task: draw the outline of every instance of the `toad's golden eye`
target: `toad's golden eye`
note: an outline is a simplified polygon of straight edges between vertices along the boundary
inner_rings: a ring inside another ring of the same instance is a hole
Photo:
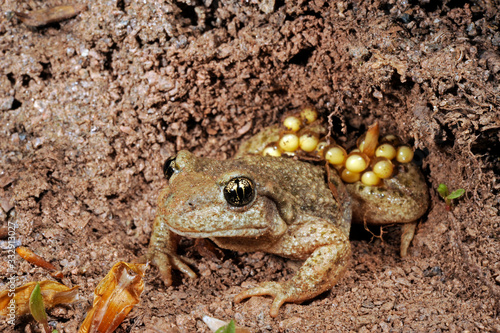
[[[163,166],[163,172],[166,179],[169,180],[173,174],[179,171],[179,170],[175,162],[176,158],[176,156],[174,156],[169,158],[165,161],[165,162]]]
[[[245,177],[237,177],[230,180],[226,185],[223,190],[224,196],[226,200],[230,205],[238,207],[244,206],[252,202],[255,196],[255,191],[253,182],[249,179]]]

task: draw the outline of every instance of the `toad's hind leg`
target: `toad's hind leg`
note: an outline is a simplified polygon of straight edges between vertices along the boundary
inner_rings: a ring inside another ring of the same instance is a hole
[[[401,257],[405,257],[407,256],[407,252],[411,242],[413,239],[415,234],[417,223],[418,222],[409,222],[411,223],[406,223],[401,226],[402,231],[400,249],[400,255]]]
[[[313,243],[329,240],[330,244],[321,245],[316,248],[300,268],[297,273],[291,280],[284,282],[266,282],[261,284],[257,287],[242,292],[235,297],[235,302],[238,303],[244,299],[254,296],[267,295],[273,296],[274,300],[271,306],[270,314],[273,318],[277,316],[280,308],[285,302],[299,303],[312,298],[332,288],[337,282],[346,268],[351,251],[349,242],[347,237],[337,228],[333,233],[322,234],[321,232],[312,234],[310,233],[306,235],[306,229],[313,229],[319,231],[325,231],[324,227],[318,229],[306,227],[299,230],[294,235],[293,241],[297,247],[301,240],[301,234],[307,238],[314,238]],[[280,247],[286,248],[291,238],[282,243]],[[310,246],[318,245],[309,243]]]

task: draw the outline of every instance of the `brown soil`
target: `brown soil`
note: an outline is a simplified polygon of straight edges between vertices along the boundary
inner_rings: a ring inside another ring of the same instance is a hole
[[[280,1],[269,0],[95,1],[75,18],[37,28],[26,27],[12,12],[47,8],[61,4],[58,0],[22,2],[1,0],[0,42],[0,222],[5,228],[9,222],[17,223],[16,240],[49,260],[65,273],[64,284],[81,286],[81,302],[48,311],[59,332],[76,332],[92,300],[93,289],[115,262],[137,260],[147,250],[158,190],[165,185],[161,169],[163,161],[180,149],[222,159],[231,157],[241,141],[308,103],[316,106],[324,118],[329,120],[336,137],[357,135],[376,119],[385,131],[397,134],[423,152],[423,170],[431,189],[432,206],[420,224],[407,258],[398,257],[399,228],[385,228],[382,241],[355,230],[352,237],[353,256],[346,274],[332,291],[301,305],[285,304],[276,320],[269,316],[270,297],[256,297],[240,304],[233,304],[234,294],[261,281],[290,279],[299,263],[260,253],[235,253],[225,250],[220,261],[201,255],[191,241],[183,241],[180,251],[196,260],[199,279],[192,281],[177,274],[174,287],[164,288],[154,267],[148,270],[141,303],[134,309],[116,332],[209,332],[201,318],[204,314],[226,320],[232,319],[257,332],[441,332],[446,331],[499,332],[500,264],[499,174],[500,82],[500,6],[494,0],[460,1]],[[17,284],[50,278],[46,271],[17,258]],[[464,188],[466,193],[449,213],[435,191],[439,183],[446,183],[451,189]],[[0,330],[4,332],[37,332],[39,328],[30,317],[22,317],[14,327],[2,321]],[[3,290],[9,275],[3,260],[0,269]],[[8,245],[4,234],[2,249]]]

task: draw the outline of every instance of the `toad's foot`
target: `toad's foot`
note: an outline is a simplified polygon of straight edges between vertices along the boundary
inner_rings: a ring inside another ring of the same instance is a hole
[[[176,269],[193,279],[197,277],[196,273],[186,264],[182,258],[176,255],[157,249],[150,248],[146,256],[147,260],[149,261],[158,268],[161,277],[166,286],[170,286],[172,283],[172,273],[171,275],[172,268]]]
[[[303,301],[303,299],[297,296],[301,294],[301,291],[296,288],[288,282],[281,283],[275,282],[265,282],[256,287],[252,288],[242,292],[235,296],[234,303],[238,303],[247,298],[254,296],[270,295],[275,298],[271,306],[270,313],[271,317],[277,317],[280,307],[286,302],[294,302],[299,303]]]
[[[172,284],[172,276],[171,272],[173,267],[191,278],[196,278],[197,276],[195,272],[187,265],[187,261],[176,254],[178,236],[168,230],[167,226],[163,222],[161,218],[157,215],[154,225],[154,231],[151,237],[149,248],[145,258],[158,268],[162,279],[167,287]]]

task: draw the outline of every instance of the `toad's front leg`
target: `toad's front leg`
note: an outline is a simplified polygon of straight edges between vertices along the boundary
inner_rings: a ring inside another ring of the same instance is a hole
[[[265,251],[294,259],[307,259],[293,278],[285,282],[266,282],[257,287],[242,292],[235,297],[235,302],[238,303],[244,299],[252,296],[269,295],[274,297],[270,312],[271,317],[276,317],[281,306],[286,302],[300,303],[316,296],[330,289],[335,285],[345,269],[351,252],[348,237],[337,227],[325,221],[321,221],[290,227],[289,231],[281,240]]]
[[[182,272],[192,278],[196,278],[196,274],[191,269],[176,253],[178,236],[171,232],[168,227],[159,214],[158,214],[155,219],[153,231],[148,251],[146,255],[148,261],[149,261],[154,265],[158,267],[161,276],[166,286],[170,286],[172,283],[171,269],[174,268]]]

